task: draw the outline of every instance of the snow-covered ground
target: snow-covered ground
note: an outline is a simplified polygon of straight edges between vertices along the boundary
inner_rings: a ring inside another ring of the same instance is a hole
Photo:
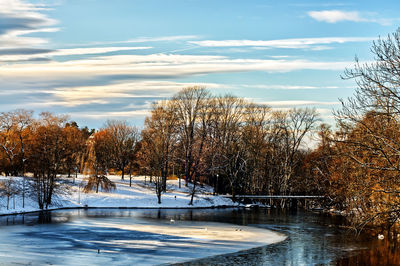
[[[187,205],[190,201],[190,196],[188,192],[190,187],[184,187],[184,181],[182,180],[181,189],[178,185],[178,180],[168,180],[167,185],[167,192],[162,195],[161,199],[162,203],[158,205],[156,194],[152,183],[150,184],[148,176],[145,183],[145,177],[141,176],[136,176],[132,178],[132,187],[129,186],[129,176],[122,180],[120,176],[109,176],[110,179],[116,183],[116,189],[110,192],[96,192],[84,193],[83,188],[86,182],[84,176],[79,176],[72,184],[72,178],[65,178],[69,193],[54,197],[54,204],[48,208],[53,209],[71,207],[107,207],[168,208],[192,208],[207,207],[238,206],[229,199],[219,196],[213,196],[211,187],[204,185],[204,187],[198,186],[193,205]],[[0,196],[0,214],[10,214],[15,213],[30,212],[39,210],[37,202],[35,198],[31,196],[25,196],[25,208],[22,208],[22,196],[18,195],[10,198],[9,207],[7,211],[7,196]],[[17,182],[19,187],[22,188],[23,177],[11,177],[11,178]],[[5,181],[8,177],[0,176],[0,181]]]

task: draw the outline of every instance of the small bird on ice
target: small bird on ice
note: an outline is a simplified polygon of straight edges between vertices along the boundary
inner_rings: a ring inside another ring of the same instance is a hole
[[[382,234],[378,234],[378,238],[379,240],[383,240],[384,239],[384,235]]]
[[[174,219],[170,219],[170,223],[175,223],[175,220]]]

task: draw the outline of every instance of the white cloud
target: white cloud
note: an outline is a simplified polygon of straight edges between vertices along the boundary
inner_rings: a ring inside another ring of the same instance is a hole
[[[285,101],[271,101],[257,102],[260,103],[265,104],[272,107],[287,107],[306,106],[316,106],[333,105],[337,105],[341,103],[339,102],[333,102],[315,101],[295,100],[289,100]]]
[[[336,89],[340,87],[334,86],[315,86],[305,85],[307,86],[301,85],[272,85],[258,84],[252,85],[244,84],[240,86],[246,88],[266,89],[270,89],[289,90],[307,90],[326,89]]]
[[[389,19],[375,18],[370,15],[363,15],[357,11],[352,11],[330,10],[322,10],[320,11],[309,11],[308,14],[309,16],[318,21],[330,23],[335,23],[344,21],[361,22],[368,22],[377,23],[383,25],[391,25],[394,19]]]
[[[348,21],[361,22],[366,20],[362,18],[361,18],[358,11],[357,13],[356,11],[349,12],[337,10],[326,10],[322,11],[312,11],[308,12],[308,15],[318,21],[322,21],[330,23],[335,23],[341,21]]]
[[[5,48],[12,48],[25,46],[30,47],[33,45],[39,45],[47,42],[47,40],[43,38],[23,36],[28,34],[40,32],[50,32],[59,30],[53,27],[51,27],[57,23],[57,21],[47,17],[45,14],[41,13],[46,8],[41,5],[35,5],[19,0],[0,0],[0,16],[2,20],[2,28],[0,28],[0,47]]]
[[[317,49],[315,50],[327,49],[324,45],[337,43],[358,42],[372,41],[374,38],[369,37],[325,37],[321,38],[294,38],[290,39],[268,40],[215,40],[193,41],[188,42],[194,44],[201,46],[208,47],[253,47],[257,49],[264,48],[278,48],[301,49]]]

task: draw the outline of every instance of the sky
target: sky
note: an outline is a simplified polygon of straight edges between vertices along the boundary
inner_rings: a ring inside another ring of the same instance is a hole
[[[22,108],[34,110],[36,114],[47,111],[57,114],[66,114],[80,125],[99,129],[107,119],[121,119],[141,127],[153,103],[170,97],[184,87],[198,85],[205,86],[215,95],[232,94],[259,103],[267,104],[276,109],[315,107],[324,122],[334,124],[332,110],[340,107],[339,99],[351,96],[356,85],[354,81],[341,79],[344,69],[353,67],[355,55],[363,62],[372,62],[374,58],[370,51],[372,41],[395,31],[400,23],[400,1],[336,1],[202,0],[0,0],[0,113]]]

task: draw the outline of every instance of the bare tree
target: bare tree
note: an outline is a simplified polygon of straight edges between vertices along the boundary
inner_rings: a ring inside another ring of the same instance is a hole
[[[243,148],[241,144],[242,138],[242,128],[246,107],[246,102],[242,99],[229,95],[216,98],[216,102],[211,121],[210,136],[209,135],[211,146],[209,152],[211,156],[211,170],[213,171],[213,175],[221,175],[221,179],[223,178],[228,180],[232,195],[235,195],[237,185],[240,177],[239,170],[244,171],[243,164],[246,160],[244,157]]]
[[[189,204],[193,204],[193,199],[196,192],[197,184],[205,181],[214,186],[214,192],[231,192],[233,196],[239,193],[290,193],[290,180],[300,162],[299,153],[306,136],[311,133],[318,119],[315,110],[305,109],[295,109],[285,112],[271,112],[269,107],[252,103],[243,99],[228,95],[220,97],[212,97],[208,91],[201,87],[192,87],[184,89],[175,95],[171,100],[160,103],[154,106],[151,117],[147,118],[143,132],[142,160],[153,175],[164,177],[156,180],[166,181],[167,174],[171,171],[170,163],[172,156],[177,170],[185,173],[186,184],[192,183],[190,192],[191,199]]]
[[[153,108],[151,113],[151,117],[146,118],[145,123],[145,128],[142,132],[142,148],[141,155],[142,161],[145,161],[150,170],[155,176],[154,180],[156,193],[158,198],[158,202],[160,205],[162,192],[166,192],[166,185],[168,173],[172,156],[173,148],[176,144],[176,131],[177,133],[176,115],[174,111],[174,107],[173,102],[167,101],[162,101],[153,105]]]
[[[19,188],[16,182],[10,178],[8,178],[8,179],[1,182],[0,183],[0,195],[6,196],[7,198],[7,211],[9,208],[9,202],[11,197],[14,197],[14,209],[15,207],[15,196],[19,194]]]
[[[247,193],[256,194],[268,193],[269,181],[269,176],[267,172],[266,154],[268,153],[269,138],[271,134],[271,119],[272,114],[271,109],[267,106],[250,103],[246,105],[243,128],[242,131],[242,139],[247,160],[246,167],[246,171],[244,183],[245,189]]]
[[[134,153],[135,147],[139,139],[139,132],[137,128],[129,125],[124,121],[108,120],[104,129],[104,130],[108,131],[112,139],[112,153],[115,165],[122,173],[121,178],[124,181],[125,169],[128,165],[133,153]]]
[[[184,89],[175,95],[172,100],[176,108],[177,123],[179,127],[181,139],[181,145],[183,149],[184,155],[183,159],[185,167],[185,172],[186,184],[194,178],[195,174],[194,157],[194,148],[197,141],[202,141],[202,136],[197,140],[196,131],[199,125],[202,126],[198,122],[200,110],[206,108],[208,100],[210,96],[209,92],[204,87],[189,87]]]
[[[27,143],[31,134],[30,129],[34,121],[33,116],[33,111],[30,111],[22,109],[17,109],[13,114],[15,128],[15,132],[18,138],[19,142],[20,152],[20,156],[21,172],[23,176],[23,184],[22,193],[23,209],[25,206],[25,190],[26,184],[25,171],[26,153],[26,149]]]
[[[270,141],[270,151],[267,155],[270,169],[272,190],[275,194],[286,195],[290,192],[289,187],[291,179],[294,173],[295,168],[301,161],[299,156],[299,152],[306,136],[312,132],[316,125],[318,118],[316,111],[312,109],[292,109],[285,112],[276,112],[273,118]],[[282,208],[285,204],[285,201],[282,201]]]
[[[211,124],[213,113],[214,108],[215,110],[215,101],[205,94],[203,97],[207,97],[202,100],[203,101],[197,110],[198,114],[198,123],[195,134],[197,137],[195,143],[194,142],[195,151],[192,155],[192,168],[190,172],[192,181],[191,198],[189,205],[193,205],[193,201],[196,191],[196,187],[198,180],[199,182],[200,175],[204,174],[204,170],[208,170],[204,164],[204,154],[208,132]]]

